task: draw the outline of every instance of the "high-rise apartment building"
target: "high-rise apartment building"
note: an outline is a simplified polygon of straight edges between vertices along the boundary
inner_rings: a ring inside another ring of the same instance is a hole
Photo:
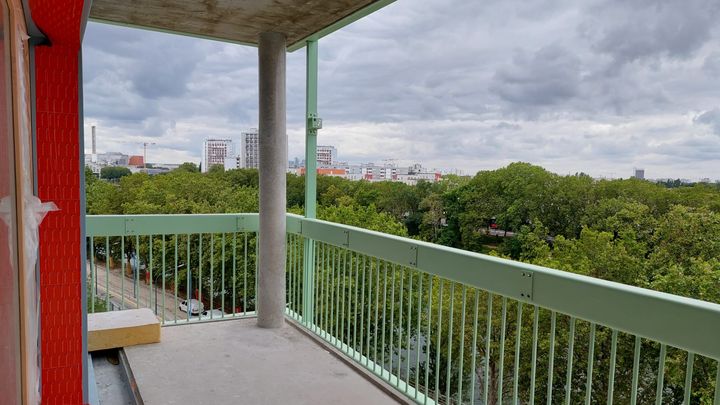
[[[241,134],[241,149],[237,157],[237,168],[259,168],[259,147],[258,140],[259,138],[257,129],[252,129]]]
[[[202,172],[208,172],[210,168],[215,165],[225,166],[226,159],[234,158],[234,146],[231,139],[206,139],[203,144],[202,161]]]
[[[634,171],[633,178],[640,179],[644,179],[645,177],[645,170],[641,168],[635,168]]]
[[[331,166],[335,164],[337,160],[337,150],[334,146],[326,145],[318,145],[316,150],[317,156],[317,162],[319,166]]]

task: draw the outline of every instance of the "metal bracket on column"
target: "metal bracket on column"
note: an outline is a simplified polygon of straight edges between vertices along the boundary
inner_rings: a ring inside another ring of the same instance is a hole
[[[322,128],[322,119],[316,114],[312,113],[308,115],[307,120],[307,127],[310,133],[314,135],[317,135],[317,131]]]

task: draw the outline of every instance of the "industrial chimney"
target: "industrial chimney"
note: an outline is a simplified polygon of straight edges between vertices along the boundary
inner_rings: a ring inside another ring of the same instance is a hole
[[[96,147],[96,127],[94,124],[91,128],[92,136],[91,140],[92,148],[92,155],[96,155],[97,154]]]

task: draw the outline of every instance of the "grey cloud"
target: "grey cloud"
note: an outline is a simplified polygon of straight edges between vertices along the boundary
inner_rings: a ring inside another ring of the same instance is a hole
[[[507,122],[503,121],[493,126],[497,129],[518,130],[522,129],[522,127],[518,124],[514,124]]]
[[[491,92],[497,94],[502,100],[511,104],[532,107],[552,106],[576,97],[579,93],[580,81],[580,63],[578,58],[560,46],[551,46],[540,49],[532,55],[520,50],[516,51],[511,65],[500,68],[495,74],[489,88]]]
[[[720,51],[716,51],[705,58],[703,65],[703,70],[709,75],[714,75],[716,76],[720,74]]]
[[[569,0],[429,0],[421,2],[402,0],[320,41],[319,108],[325,127],[320,133],[321,142],[336,144],[343,159],[368,161],[391,157],[415,160],[440,167],[458,167],[468,170],[496,167],[510,160],[531,161],[562,172],[629,172],[635,162],[667,171],[666,177],[706,177],[712,173],[692,174],[715,163],[703,152],[712,134],[695,143],[682,143],[684,157],[695,153],[704,160],[694,167],[679,165],[660,148],[648,144],[675,145],[714,124],[704,113],[693,124],[686,114],[715,104],[720,87],[720,32],[717,0],[590,0],[586,3]],[[117,138],[151,138],[167,149],[197,157],[204,136],[234,136],[244,129],[257,126],[257,49],[253,48],[90,23],[84,45],[85,112],[88,120],[108,129]],[[302,155],[304,115],[305,56],[302,50],[287,55],[287,103],[290,156]]]
[[[720,15],[720,4],[715,0],[634,0],[636,1],[599,2],[589,8],[587,20],[580,25],[580,29],[592,42],[592,47],[598,51],[610,55],[616,67],[645,58],[668,56],[674,58],[687,58],[711,38],[711,34]]]
[[[704,112],[695,117],[693,121],[694,123],[708,125],[713,131],[716,135],[720,135],[720,108],[715,108]]]

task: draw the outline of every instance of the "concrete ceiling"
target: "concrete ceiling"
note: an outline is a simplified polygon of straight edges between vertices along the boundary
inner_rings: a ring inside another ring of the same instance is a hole
[[[280,32],[286,34],[289,51],[300,48],[308,38],[319,38],[348,24],[390,3],[395,0],[93,0],[89,18],[94,21],[193,36],[250,45],[257,45],[259,34],[266,31]]]

